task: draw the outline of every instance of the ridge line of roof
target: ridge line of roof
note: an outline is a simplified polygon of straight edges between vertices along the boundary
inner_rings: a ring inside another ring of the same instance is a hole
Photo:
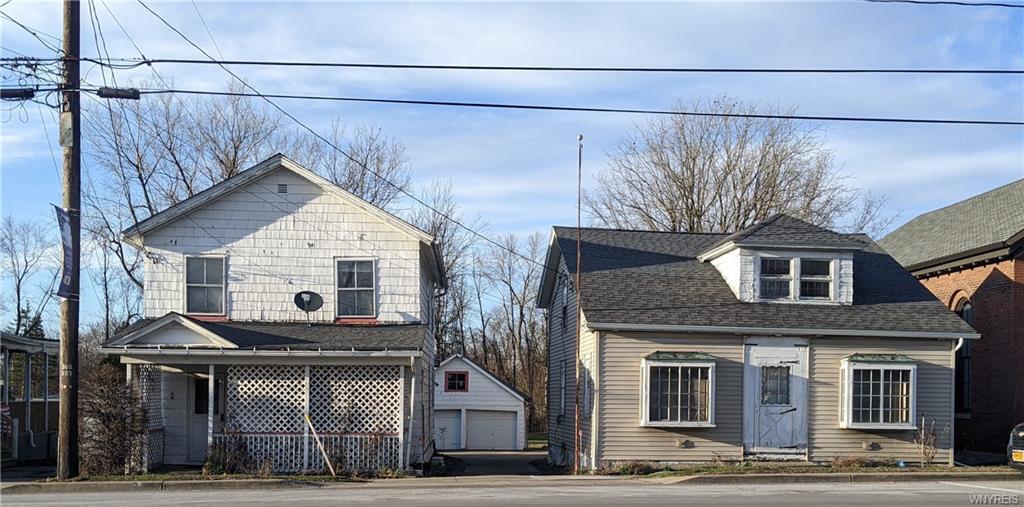
[[[1024,177],[1010,182],[969,197],[923,213],[919,214],[891,232],[895,232],[904,227],[920,219],[937,213],[987,196],[992,193],[1006,188],[1016,184],[1024,183]]]

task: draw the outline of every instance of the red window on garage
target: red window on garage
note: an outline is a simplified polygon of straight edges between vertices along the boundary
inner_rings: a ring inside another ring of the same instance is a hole
[[[468,392],[468,372],[464,371],[448,371],[446,375],[445,392]]]

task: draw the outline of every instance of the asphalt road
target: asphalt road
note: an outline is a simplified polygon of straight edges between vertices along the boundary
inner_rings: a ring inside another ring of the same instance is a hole
[[[992,482],[945,482],[761,485],[610,485],[592,484],[526,487],[489,486],[479,487],[406,487],[372,488],[356,486],[264,491],[172,492],[2,495],[3,506],[26,505],[92,505],[146,507],[161,505],[266,505],[289,504],[316,505],[361,505],[365,504],[410,505],[561,505],[804,505],[855,506],[898,505],[919,506],[992,504],[1013,505],[1024,505],[1024,481],[996,481]],[[971,495],[992,495],[986,503]]]

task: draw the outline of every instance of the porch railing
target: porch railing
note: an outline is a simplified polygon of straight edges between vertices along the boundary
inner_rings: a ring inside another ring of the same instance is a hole
[[[321,472],[327,468],[313,438],[299,433],[215,433],[213,439],[215,445],[232,445],[232,440],[237,439],[244,445],[255,466],[260,467],[267,463],[274,473]],[[328,455],[337,469],[357,472],[399,468],[401,440],[398,434],[321,434],[320,438]]]

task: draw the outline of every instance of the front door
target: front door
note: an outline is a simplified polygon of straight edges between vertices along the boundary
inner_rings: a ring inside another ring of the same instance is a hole
[[[807,446],[808,382],[808,345],[806,339],[792,338],[761,338],[749,337],[745,345],[744,393],[744,449],[747,454],[768,457],[794,457],[804,455]]]
[[[208,431],[209,418],[208,414],[209,408],[208,379],[204,377],[190,377],[189,381],[188,432],[188,461],[199,462],[205,461],[207,453]],[[219,393],[215,389],[215,397],[214,410],[215,416],[219,411]]]

